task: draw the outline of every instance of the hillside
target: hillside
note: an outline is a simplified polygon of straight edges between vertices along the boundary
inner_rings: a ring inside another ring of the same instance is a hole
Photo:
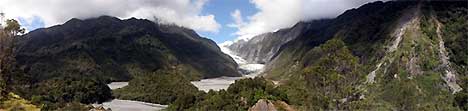
[[[282,45],[278,51],[267,64],[264,74],[265,78],[278,81],[288,94],[289,104],[294,104],[298,108],[304,110],[334,109],[343,110],[358,109],[367,110],[454,110],[458,108],[466,110],[466,81],[467,67],[466,60],[468,53],[466,49],[468,43],[466,34],[468,7],[466,1],[391,1],[387,2],[375,2],[364,5],[358,8],[349,10],[337,17],[328,21],[319,29],[308,29],[304,31],[296,38]],[[244,52],[256,51],[256,48],[246,48]],[[245,46],[248,47],[264,47],[262,43],[258,46]],[[273,40],[277,39],[278,35],[271,35]],[[267,36],[260,39],[269,39]],[[265,47],[270,46],[266,43]]]
[[[169,80],[176,84],[157,83],[156,87],[145,87],[137,90],[142,92],[149,89],[162,90],[169,92],[181,91],[185,89],[177,89],[182,85],[192,88],[196,93],[196,88],[190,84],[190,80],[197,80],[225,76],[237,77],[242,75],[238,72],[238,65],[232,58],[222,52],[215,42],[197,35],[193,30],[173,25],[160,24],[147,20],[134,18],[123,20],[108,16],[99,17],[84,20],[72,19],[63,24],[32,31],[20,37],[14,65],[15,73],[8,74],[8,88],[13,92],[28,100],[35,105],[40,106],[42,110],[56,110],[62,108],[88,108],[89,104],[105,102],[114,98],[110,89],[106,84],[113,81],[128,81],[138,78],[157,77],[162,80]],[[165,100],[157,101],[163,103],[173,102],[172,96]],[[160,72],[177,73],[177,76],[166,76]],[[165,95],[153,94],[157,97],[162,97]],[[171,81],[175,79],[184,81]]]
[[[25,40],[21,46],[17,57],[18,62],[25,71],[36,79],[41,80],[66,75],[81,76],[85,75],[90,76],[99,76],[112,81],[128,81],[133,76],[139,73],[148,72],[152,72],[158,70],[177,70],[184,73],[186,77],[195,80],[203,78],[210,78],[224,76],[241,76],[237,71],[237,64],[228,56],[221,52],[219,48],[213,41],[199,36],[192,30],[173,25],[166,25],[160,24],[147,20],[133,18],[125,20],[107,16],[84,20],[74,19],[70,20],[64,24],[42,29],[36,30],[24,35]]]
[[[231,50],[237,55],[241,57],[250,63],[255,63],[264,64],[270,62],[271,60],[279,50],[282,45],[296,38],[304,35],[307,31],[316,30],[320,29],[328,23],[328,20],[313,20],[315,21],[304,22],[300,22],[290,28],[283,29],[275,32],[267,33],[256,36],[249,40],[240,40],[236,41],[231,44],[227,44],[229,49]]]
[[[468,110],[468,1],[450,0],[446,1],[418,0],[388,0],[371,2],[344,12],[335,18],[301,21],[291,27],[259,35],[247,40],[238,40],[224,43],[219,47],[211,40],[199,36],[194,30],[170,24],[162,24],[144,19],[133,18],[122,20],[115,17],[105,16],[83,20],[72,19],[61,25],[38,29],[23,35],[7,29],[3,36],[11,36],[8,51],[12,54],[2,58],[0,70],[0,109],[13,110],[88,110],[92,108],[100,109],[110,106],[129,106],[135,109],[144,109],[139,105],[172,111],[203,111],[207,110],[246,111],[267,110],[296,111],[347,110],[382,111],[392,110],[415,111],[449,111]],[[237,24],[226,24],[232,28],[242,29],[256,19],[252,17],[245,23],[239,9],[231,14]],[[17,22],[12,19],[14,29],[22,30]],[[119,82],[119,88],[111,88],[110,82]],[[17,34],[20,39],[13,39]]]

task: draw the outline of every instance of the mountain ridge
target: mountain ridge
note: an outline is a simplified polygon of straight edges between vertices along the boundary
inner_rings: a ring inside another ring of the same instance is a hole
[[[241,76],[237,71],[237,64],[228,56],[222,52],[213,41],[199,36],[193,30],[173,25],[158,24],[148,20],[132,18],[124,20],[108,16],[101,16],[101,17],[82,20],[76,19],[72,19],[61,25],[36,30],[24,35],[24,41],[19,49],[20,53],[18,57],[19,63],[30,72],[44,72],[36,70],[45,68],[37,65],[41,64],[45,65],[58,64],[97,64],[94,66],[86,67],[90,65],[81,66],[86,69],[79,69],[73,68],[68,71],[81,73],[86,70],[92,70],[88,73],[107,73],[100,70],[108,71],[120,74],[123,78],[110,77],[118,81],[127,80],[133,75],[139,71],[153,71],[161,68],[167,70],[176,67],[182,68],[179,70],[192,72],[187,74],[193,79],[207,78],[223,76]],[[52,72],[63,71],[63,66],[56,66],[58,70],[48,70]],[[56,54],[58,60],[42,57],[51,57]],[[124,56],[139,54],[137,58]],[[108,70],[110,67],[121,67],[116,69]],[[200,66],[209,66],[214,68],[205,68]],[[134,71],[127,70],[133,66]],[[77,58],[68,58],[73,55]],[[84,60],[78,60],[79,57]],[[41,74],[32,74],[36,76]],[[43,79],[48,77],[39,77]],[[132,50],[139,47],[140,49]]]
[[[292,104],[300,105],[299,109],[307,110],[332,109],[345,110],[354,109],[373,110],[377,108],[381,110],[427,110],[432,109],[445,110],[466,109],[466,80],[467,74],[465,58],[468,54],[466,48],[466,34],[463,33],[467,26],[467,22],[463,20],[468,13],[467,1],[392,1],[382,2],[378,1],[366,4],[358,8],[347,10],[336,18],[332,19],[318,31],[306,30],[296,38],[278,45],[279,49],[269,62],[267,62],[263,77],[272,80],[279,81],[280,86],[284,87]],[[246,48],[239,53],[255,52],[256,48]],[[318,103],[313,101],[329,101],[329,103]],[[272,37],[261,38],[276,39]],[[261,46],[248,46],[252,47],[263,47]]]

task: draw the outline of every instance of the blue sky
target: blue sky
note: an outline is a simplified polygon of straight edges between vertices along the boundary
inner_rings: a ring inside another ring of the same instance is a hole
[[[39,17],[37,16],[33,16],[32,18],[28,18],[18,17],[18,20],[25,29],[27,29],[27,31],[31,31],[39,28],[43,28],[45,25],[44,21]]]
[[[200,36],[212,39],[213,40],[218,43],[221,43],[226,41],[233,40],[238,36],[234,34],[238,29],[232,27],[228,27],[227,24],[233,23],[233,20],[231,16],[232,12],[237,9],[241,11],[245,16],[249,16],[255,14],[258,10],[254,7],[256,6],[248,1],[250,0],[211,0],[205,3],[201,13],[202,15],[206,15],[211,14],[215,16],[215,19],[221,26],[218,32],[198,31],[197,32]],[[34,17],[26,18],[22,17],[18,17],[18,19],[22,25],[29,31],[39,28],[43,28],[45,25],[44,21],[38,16],[32,16]]]
[[[250,3],[249,0],[212,0],[207,3],[207,5],[206,3],[202,13],[205,14],[211,14],[215,15],[215,20],[222,25],[219,31],[220,32],[215,33],[211,32],[198,32],[200,35],[211,39],[218,43],[221,43],[225,41],[233,40],[238,36],[234,34],[237,30],[237,29],[232,27],[228,27],[227,24],[230,24],[234,22],[231,16],[232,12],[237,9],[241,11],[245,16],[249,16],[254,14],[258,11],[253,4]]]
[[[156,17],[164,23],[172,23],[189,28],[194,29],[200,35],[211,39],[218,43],[222,43],[226,41],[244,40],[263,33],[275,31],[279,29],[291,27],[298,22],[314,19],[333,18],[345,11],[376,0],[130,0],[42,0],[39,2],[36,0],[0,0],[0,11],[5,12],[8,18],[17,18],[24,27],[29,31],[39,28],[61,24],[73,18],[83,19],[107,15],[123,18],[128,18],[132,17],[141,18],[152,19]]]

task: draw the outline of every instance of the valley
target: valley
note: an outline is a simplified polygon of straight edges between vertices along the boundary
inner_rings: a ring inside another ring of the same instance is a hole
[[[468,1],[410,1],[391,0],[387,1],[368,1],[357,7],[348,7],[336,16],[311,19],[300,18],[287,22],[265,24],[257,21],[262,14],[257,14],[245,20],[238,8],[230,14],[235,22],[231,24],[221,24],[197,21],[194,26],[191,20],[205,19],[216,20],[213,15],[202,16],[194,13],[202,13],[201,8],[206,1],[198,1],[190,11],[179,13],[197,17],[184,19],[182,23],[172,23],[167,20],[178,20],[189,16],[182,15],[170,19],[159,16],[138,18],[131,16],[127,18],[113,15],[102,15],[85,18],[69,18],[66,22],[32,30],[24,30],[24,20],[9,19],[0,25],[0,111],[35,111],[39,110],[52,111],[216,111],[304,111],[327,110],[376,110],[429,111],[438,110],[445,111],[468,110],[468,13]],[[226,35],[225,29],[220,27],[228,27],[239,31],[231,33],[239,38],[223,39],[203,36],[212,36],[217,34],[200,33],[199,28]],[[281,26],[275,30],[257,29],[257,26]],[[252,0],[252,4],[259,4],[264,2]],[[215,25],[210,28],[198,26],[207,25]],[[182,5],[187,8],[192,5]],[[274,20],[279,17],[268,18]]]
[[[226,89],[230,86],[229,85],[233,83],[237,80],[247,78],[254,78],[258,76],[262,73],[264,66],[263,64],[248,63],[246,60],[241,57],[240,57],[233,52],[225,46],[221,45],[220,46],[221,50],[226,54],[232,57],[239,65],[239,72],[243,73],[242,77],[221,77],[217,78],[203,79],[199,81],[192,81],[191,83],[197,87],[197,88],[206,92],[210,90],[218,91],[222,89]]]
[[[164,105],[149,103],[144,102],[127,100],[114,99],[107,102],[105,102],[101,104],[93,104],[94,107],[102,107],[106,109],[110,108],[113,111],[156,111],[164,109],[168,107],[167,105]],[[128,85],[128,82],[113,82],[107,85],[111,88],[110,89],[112,90],[124,87]]]

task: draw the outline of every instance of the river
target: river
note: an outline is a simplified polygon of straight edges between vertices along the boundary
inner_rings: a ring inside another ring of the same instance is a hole
[[[96,104],[93,106],[97,106],[102,105],[105,109],[109,108],[113,111],[158,111],[164,109],[168,107],[168,105],[163,105],[150,103],[138,101],[126,100],[115,99],[101,104]],[[108,83],[108,87],[113,90],[116,89],[124,87],[128,85],[128,82],[113,82],[109,84]]]
[[[240,72],[244,73],[242,77],[221,77],[217,78],[203,79],[199,81],[192,81],[191,83],[197,87],[200,90],[207,92],[210,90],[218,91],[222,89],[228,89],[229,85],[233,83],[237,80],[244,78],[253,78],[259,75],[263,71],[264,65],[262,64],[252,64],[248,63],[243,59],[232,52],[226,47],[220,46],[222,51],[227,54],[231,56],[239,65]],[[103,104],[99,104],[106,108],[110,108],[114,111],[156,111],[164,109],[168,107],[168,105],[163,105],[143,102],[137,101],[125,100],[115,99],[108,102],[104,102]],[[113,90],[127,86],[129,82],[113,82],[108,84],[109,88]]]

